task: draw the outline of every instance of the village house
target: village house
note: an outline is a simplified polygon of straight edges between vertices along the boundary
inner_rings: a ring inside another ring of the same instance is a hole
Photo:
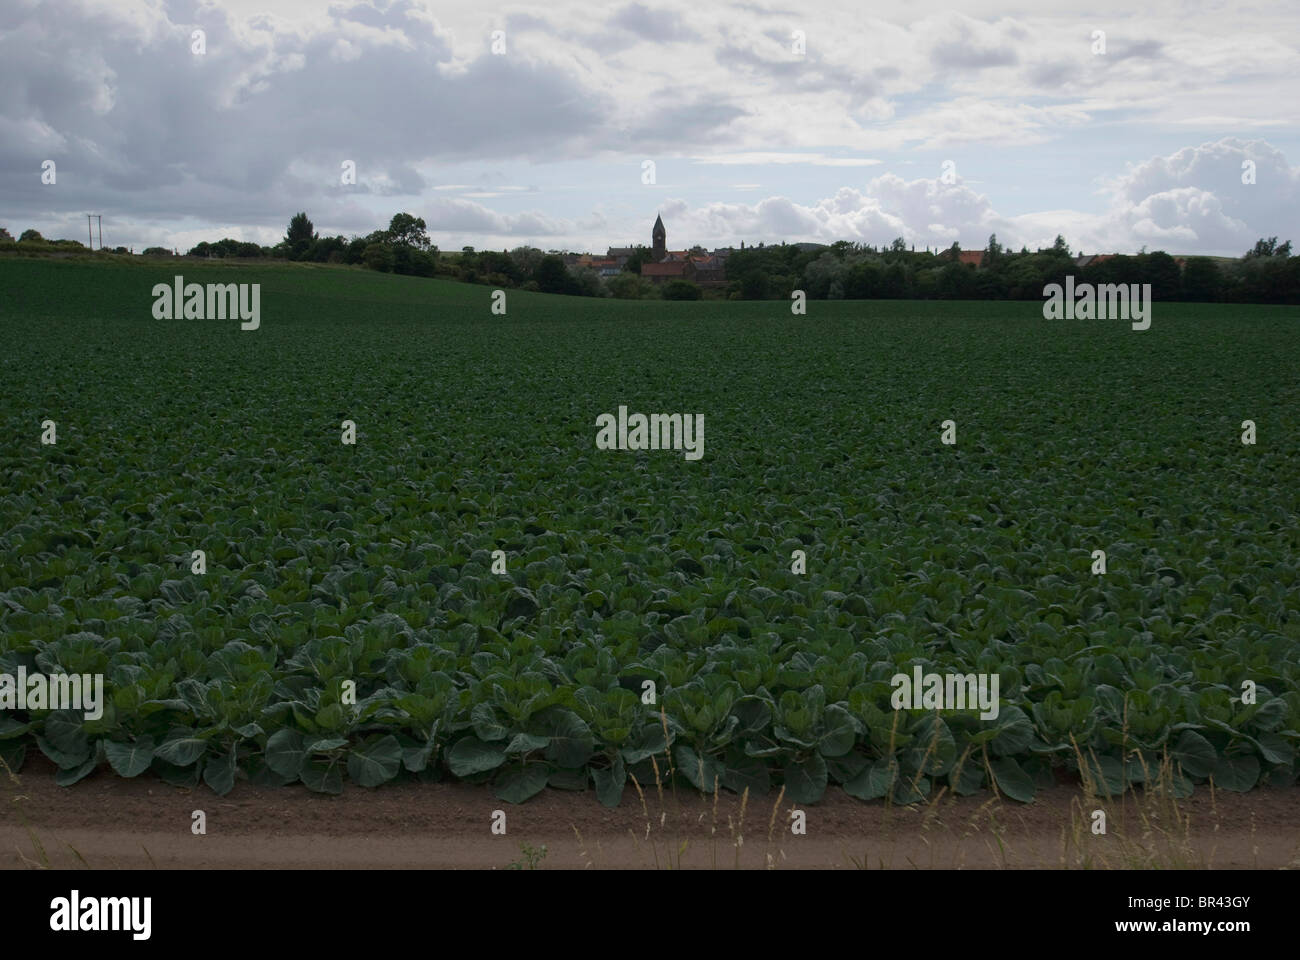
[[[641,276],[656,284],[680,279],[692,281],[705,288],[726,286],[725,262],[732,249],[710,253],[704,252],[699,248],[692,250],[669,251],[666,246],[666,231],[661,216],[657,216],[652,229],[652,241],[650,257],[641,267]]]
[[[1097,264],[1113,258],[1116,254],[1107,254],[1083,255],[1081,254],[1073,258],[1076,266],[1080,268],[1086,267],[1092,264]]]

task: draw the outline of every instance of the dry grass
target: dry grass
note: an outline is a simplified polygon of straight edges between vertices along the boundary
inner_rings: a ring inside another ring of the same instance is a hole
[[[644,861],[647,851],[655,869],[684,869],[695,865],[686,863],[686,855],[691,848],[691,838],[682,836],[682,814],[677,782],[677,769],[673,759],[665,712],[661,709],[661,720],[665,735],[664,767],[655,755],[650,758],[658,807],[657,816],[650,812],[645,789],[630,770],[627,777],[635,790],[644,818],[644,829],[639,837],[637,831],[629,830],[638,857]],[[721,791],[720,779],[715,776],[712,787],[710,810],[701,812],[696,822],[700,827],[699,838],[707,844],[710,869],[719,869],[719,831],[718,808]],[[748,787],[741,795],[737,816],[727,815],[726,819],[733,855],[732,869],[740,869],[745,837],[744,829],[750,795]],[[768,869],[774,869],[786,858],[784,850],[778,843],[774,854],[773,848],[777,818],[786,791],[783,785],[777,793],[769,819],[764,865]],[[597,866],[577,826],[572,824],[585,868]],[[703,782],[704,765],[701,757],[697,780]],[[665,789],[666,785],[671,796],[671,811]]]

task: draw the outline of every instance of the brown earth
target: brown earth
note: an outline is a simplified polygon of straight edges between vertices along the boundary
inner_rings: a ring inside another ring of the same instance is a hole
[[[743,803],[732,794],[703,798],[688,790],[647,791],[644,804],[630,784],[619,809],[600,807],[593,794],[548,790],[518,807],[496,799],[488,787],[459,784],[392,784],[372,791],[349,784],[339,797],[312,793],[302,786],[266,789],[242,781],[224,798],[203,787],[182,790],[147,776],[128,780],[102,769],[69,789],[56,786],[50,762],[36,756],[15,781],[0,772],[0,866],[93,868],[505,868],[528,860],[524,845],[538,850],[538,868],[758,868],[1111,868],[1134,867],[1266,868],[1300,867],[1300,788],[1234,794],[1199,786],[1193,796],[1174,805],[1137,792],[1117,801],[1088,800],[1078,783],[1045,788],[1029,806],[996,798],[991,792],[908,807],[859,802],[833,786],[821,802],[804,806],[806,835],[792,834],[791,803],[772,794]],[[1107,834],[1095,836],[1089,828],[1096,809],[1107,811]],[[195,809],[206,813],[206,836],[190,831]],[[490,832],[495,810],[506,813],[506,835]]]

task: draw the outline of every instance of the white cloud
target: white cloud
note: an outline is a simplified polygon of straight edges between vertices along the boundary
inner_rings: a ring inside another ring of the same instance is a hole
[[[1060,232],[1098,249],[1158,244],[1237,253],[1260,235],[1284,235],[1298,219],[1296,173],[1275,144],[1232,137],[1267,130],[1278,142],[1300,122],[1300,103],[1286,95],[1300,70],[1296,9],[1282,4],[1239,10],[1221,4],[1123,3],[1111,0],[1058,12],[988,0],[955,14],[933,0],[891,0],[868,9],[826,0],[780,5],[635,0],[604,9],[573,0],[522,10],[511,1],[453,5],[414,0],[281,1],[270,16],[261,0],[9,0],[0,19],[0,184],[11,226],[72,223],[86,209],[112,210],[117,230],[153,239],[170,221],[177,236],[202,229],[281,232],[291,212],[307,208],[318,224],[368,233],[400,207],[481,237],[535,233],[598,246],[597,228],[640,237],[643,198],[612,185],[611,169],[638,175],[642,157],[682,158],[670,188],[701,237],[781,239],[780,229],[812,238],[980,243],[994,230],[1005,243],[1035,246]],[[953,185],[887,173],[862,183],[862,168],[935,170],[946,155],[974,171],[985,158],[1005,159],[1012,147],[1015,162]],[[765,198],[749,205],[708,202],[758,184],[728,185],[715,168],[740,167],[729,178],[762,180]],[[540,212],[499,214],[490,205],[516,206],[521,183],[537,183]],[[1150,158],[1102,183],[1106,207],[1097,210],[1094,178],[1126,156]],[[1084,157],[1085,177],[1050,176],[1062,153]],[[348,193],[338,186],[339,160],[355,160],[359,183]],[[58,191],[40,188],[39,160],[59,162]],[[209,34],[205,57],[190,54],[190,32],[197,24]],[[490,30],[507,29],[508,56],[489,53]],[[1257,185],[1239,184],[1241,159],[1256,161]],[[1108,53],[1092,55],[1091,30],[1107,29]],[[1169,137],[1202,145],[1164,156]],[[790,47],[795,28],[807,34],[802,56]],[[456,191],[467,209],[440,206]],[[1032,204],[1017,203],[1036,184]]]
[[[879,159],[846,157],[835,157],[820,153],[770,152],[753,151],[753,152],[714,154],[691,157],[692,161],[699,164],[736,165],[795,164],[808,164],[818,166],[832,166],[853,167],[877,165],[883,162]]]

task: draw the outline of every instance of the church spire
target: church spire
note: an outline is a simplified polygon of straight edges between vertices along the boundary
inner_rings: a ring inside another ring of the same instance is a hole
[[[652,255],[654,262],[661,262],[666,256],[666,230],[661,218],[658,214],[652,229]]]

